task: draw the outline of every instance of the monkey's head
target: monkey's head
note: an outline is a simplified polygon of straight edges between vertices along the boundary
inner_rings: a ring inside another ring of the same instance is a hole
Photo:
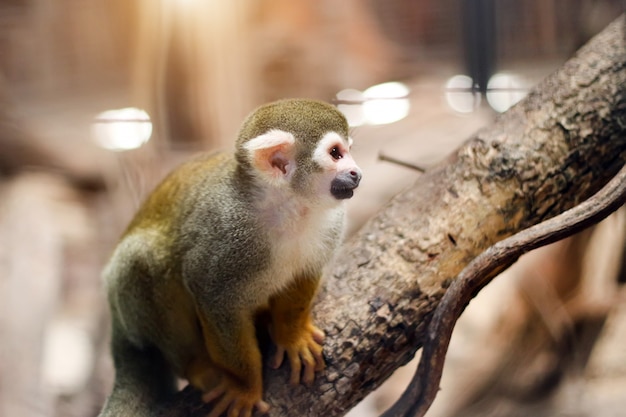
[[[255,177],[273,187],[290,191],[298,195],[322,201],[338,201],[352,197],[354,190],[359,184],[362,174],[349,152],[352,143],[346,118],[334,106],[318,101],[303,99],[288,99],[267,104],[256,109],[244,122],[240,130],[236,146],[236,158],[240,166],[253,173]]]

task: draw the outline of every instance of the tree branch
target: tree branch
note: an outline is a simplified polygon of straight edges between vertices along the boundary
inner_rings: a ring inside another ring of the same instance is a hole
[[[568,237],[602,220],[626,203],[626,164],[615,177],[596,195],[575,207],[555,217],[520,232],[491,246],[472,261],[449,287],[437,307],[428,328],[418,368],[409,386],[398,401],[380,417],[422,417],[431,406],[438,392],[446,354],[454,327],[461,314],[474,296],[497,275],[517,261],[520,256],[532,250]]]

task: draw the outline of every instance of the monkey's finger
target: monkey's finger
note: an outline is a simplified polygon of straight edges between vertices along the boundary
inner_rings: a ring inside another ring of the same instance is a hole
[[[304,365],[303,377],[302,378],[304,384],[309,385],[312,383],[315,377],[315,373],[316,365],[314,357],[310,350],[306,349],[301,352],[301,359]]]
[[[274,369],[278,369],[282,364],[284,359],[285,353],[285,348],[281,347],[282,346],[277,346],[276,349],[277,349],[275,354],[271,361],[270,366]]]
[[[266,402],[262,400],[260,400],[255,403],[255,407],[256,407],[258,411],[264,414],[270,411],[270,405]]]
[[[317,343],[322,344],[324,340],[325,336],[325,334],[322,330],[315,326],[310,326],[312,327],[311,332],[313,338]]]
[[[247,406],[240,401],[235,400],[231,404],[228,410],[228,417],[250,417],[252,412],[252,406]]]
[[[218,417],[224,413],[228,408],[231,403],[231,399],[229,398],[224,397],[224,398],[217,402],[207,417]]]
[[[235,400],[231,405],[228,411],[228,417],[251,417],[255,407],[260,412],[264,414],[268,412],[270,408],[269,404],[262,400],[258,401],[252,405],[249,405],[241,401]]]
[[[206,403],[210,402],[223,395],[226,391],[226,389],[224,385],[220,384],[215,388],[203,394],[202,399],[205,403]]]
[[[315,371],[320,371],[324,369],[325,367],[325,362],[323,356],[323,352],[321,347],[310,349],[315,360]]]
[[[290,383],[295,385],[299,384],[302,366],[301,360],[299,354],[295,353],[290,355],[289,356],[291,368],[291,372]]]
[[[253,408],[251,407],[246,407],[241,410],[239,414],[232,416],[235,417],[251,417],[252,415]]]

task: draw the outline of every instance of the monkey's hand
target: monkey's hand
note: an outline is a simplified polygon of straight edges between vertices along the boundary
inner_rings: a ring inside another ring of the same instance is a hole
[[[297,384],[301,381],[307,385],[313,382],[315,372],[324,369],[324,363],[321,344],[325,334],[308,320],[305,325],[297,329],[290,326],[274,326],[271,333],[277,348],[276,352],[271,362],[271,366],[275,369],[281,366],[286,354],[290,363],[291,370],[290,383]]]
[[[218,417],[224,414],[229,417],[251,417],[255,407],[262,413],[268,413],[270,406],[261,398],[262,393],[253,389],[251,390],[241,386],[241,384],[231,379],[230,377],[224,376],[221,382],[214,388],[203,395],[202,399],[206,402],[215,402],[213,408],[207,417]]]

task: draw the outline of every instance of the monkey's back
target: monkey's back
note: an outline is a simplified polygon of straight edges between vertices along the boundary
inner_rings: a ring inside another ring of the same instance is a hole
[[[225,178],[231,176],[235,166],[232,155],[225,153],[200,156],[185,163],[170,173],[148,197],[129,225],[103,273],[114,321],[126,338],[139,347],[154,345],[162,350],[179,375],[188,356],[193,356],[195,350],[201,349],[201,336],[197,327],[196,304],[183,276],[191,273],[188,265],[201,266],[211,272],[211,259],[215,265],[233,268],[241,267],[242,253],[206,253],[206,247],[216,247],[215,242],[225,242],[232,231],[224,226],[234,221],[229,213],[236,211],[241,213],[242,207],[225,210],[221,206],[225,195],[236,192]],[[209,283],[216,274],[207,273],[203,275],[201,285],[225,285],[218,282]],[[185,352],[185,358],[178,357],[178,352]]]

